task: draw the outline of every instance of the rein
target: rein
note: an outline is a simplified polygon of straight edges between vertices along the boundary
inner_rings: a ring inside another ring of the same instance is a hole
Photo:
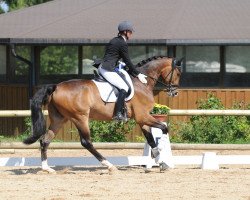
[[[177,87],[177,85],[173,85],[171,84],[174,70],[176,67],[177,61],[174,59],[172,62],[172,66],[171,70],[164,79],[166,79],[170,74],[170,79],[168,84],[164,83],[165,82],[160,81],[157,79],[151,76],[145,75],[147,76],[156,82],[157,82],[163,85],[167,88],[167,93],[171,96],[175,96],[179,93],[175,91]]]

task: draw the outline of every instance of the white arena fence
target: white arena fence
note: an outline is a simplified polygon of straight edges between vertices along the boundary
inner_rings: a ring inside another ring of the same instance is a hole
[[[172,116],[190,116],[195,115],[214,116],[229,116],[227,115],[235,116],[250,116],[250,110],[170,110],[169,114],[167,115]],[[0,117],[26,117],[31,115],[31,111],[29,110],[1,110],[0,113]],[[46,110],[43,111],[44,115],[48,115],[48,111]]]
[[[219,165],[250,165],[250,155],[218,155],[214,152],[205,152],[201,155],[191,156],[173,156],[171,151],[172,145],[170,145],[169,137],[162,134],[161,130],[156,128],[152,128],[152,132],[155,138],[159,143],[158,147],[159,147],[161,151],[160,155],[155,159],[151,158],[150,148],[148,144],[144,144],[144,150],[142,156],[134,156],[112,157],[107,158],[110,162],[116,165],[129,166],[135,165],[146,166],[146,168],[151,168],[158,165],[157,163],[164,161],[171,168],[175,168],[176,165],[197,165],[203,169],[215,170],[219,169]],[[50,166],[95,166],[101,164],[93,157],[63,157],[61,158],[55,157],[53,158],[48,158],[48,162]],[[191,115],[217,115],[250,116],[250,110],[170,110],[169,115],[180,115],[184,116]],[[40,166],[41,164],[40,158],[32,157],[27,158],[9,157],[2,157],[0,160],[0,166]],[[23,117],[30,116],[30,110],[7,110],[3,111],[0,111],[0,117]],[[229,145],[227,146],[242,147],[238,149],[243,150],[250,149],[248,144],[244,145]],[[3,150],[8,146],[0,144],[0,149]],[[212,145],[211,150],[216,149],[216,145]],[[49,113],[45,110],[44,113],[46,115]],[[13,145],[9,145],[9,147],[15,147]],[[19,143],[19,147],[15,146],[17,148],[21,148]]]

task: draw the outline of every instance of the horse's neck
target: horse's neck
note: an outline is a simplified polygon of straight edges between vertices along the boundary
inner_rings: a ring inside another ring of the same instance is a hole
[[[148,85],[153,89],[155,85],[161,74],[162,67],[163,67],[161,63],[157,64],[159,65],[156,65],[149,67],[145,70],[145,74],[149,77],[148,80]]]

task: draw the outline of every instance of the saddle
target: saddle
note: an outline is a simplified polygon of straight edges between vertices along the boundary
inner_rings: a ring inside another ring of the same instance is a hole
[[[104,102],[116,102],[119,93],[119,89],[110,83],[102,76],[95,70],[94,71],[95,78],[91,80],[96,84],[96,85],[99,91],[101,98]],[[127,84],[129,87],[129,89],[127,97],[126,96],[125,101],[127,101],[131,99],[134,95],[134,89],[133,84],[131,78],[127,72],[123,69],[119,69],[119,73],[121,73],[124,80]],[[93,66],[97,68],[98,68],[101,63],[101,60],[99,59],[96,61],[95,59]]]

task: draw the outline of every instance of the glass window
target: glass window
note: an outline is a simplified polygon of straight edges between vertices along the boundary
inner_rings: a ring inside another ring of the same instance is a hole
[[[185,57],[186,62],[185,65],[185,72],[200,73],[216,73],[220,72],[220,56],[219,47],[217,46],[177,46],[176,51],[177,58],[178,57]]]
[[[129,54],[131,59],[134,65],[140,62],[141,61],[154,56],[167,56],[167,46],[129,46]]]
[[[11,69],[12,69],[14,73],[13,75],[16,76],[28,76],[29,70],[29,65],[28,65],[22,61],[21,61],[13,56],[11,56]],[[18,55],[30,61],[31,59],[31,47],[29,46],[16,46],[15,50],[16,50],[17,55]]]
[[[167,46],[148,46],[148,52],[147,57],[150,58],[148,57],[159,56],[167,56]]]
[[[146,51],[146,47],[144,46],[129,46],[129,55],[133,64],[135,65],[141,61],[146,59],[147,58]]]
[[[93,70],[96,69],[92,66],[94,59],[98,59],[96,58],[102,59],[104,55],[105,50],[105,46],[83,46],[82,49],[83,54],[82,59],[83,57],[82,64],[82,73],[85,74],[93,74]]]
[[[227,46],[226,49],[226,72],[235,73],[250,73],[250,46]]]
[[[220,84],[220,46],[176,46],[176,57],[179,58],[184,57],[185,59],[182,76],[181,75],[180,85],[183,87],[218,87]]]
[[[2,45],[0,45],[0,76],[5,75],[6,75],[6,46]]]
[[[53,75],[51,74],[57,75],[74,74],[78,74],[78,47],[76,46],[50,46],[43,48],[41,52],[40,63],[40,74],[43,75]]]

